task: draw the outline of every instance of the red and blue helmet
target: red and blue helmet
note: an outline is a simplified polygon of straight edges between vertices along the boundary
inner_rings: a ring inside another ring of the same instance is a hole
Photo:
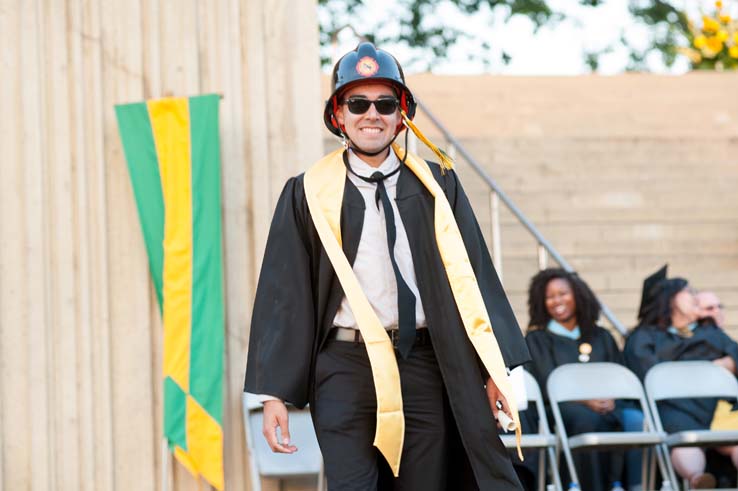
[[[405,84],[404,74],[398,61],[390,54],[384,50],[378,49],[370,42],[362,42],[353,50],[344,55],[335,65],[331,79],[331,95],[326,102],[324,112],[324,121],[328,129],[337,136],[341,136],[343,132],[334,115],[340,105],[342,94],[352,87],[365,83],[385,83],[393,88],[396,92],[402,109],[411,121],[416,113],[416,103],[412,94]],[[403,128],[401,122],[397,127],[396,134]]]

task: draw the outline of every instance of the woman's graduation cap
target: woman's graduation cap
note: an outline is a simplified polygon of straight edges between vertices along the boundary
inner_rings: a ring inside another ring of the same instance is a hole
[[[642,296],[638,314],[638,318],[641,323],[649,324],[658,323],[669,317],[671,298],[688,285],[687,279],[679,278],[675,278],[667,279],[667,274],[668,264],[665,264],[658,270],[646,278],[643,283]]]
[[[642,319],[651,308],[657,299],[659,295],[661,283],[667,279],[667,274],[668,264],[665,264],[657,271],[646,278],[643,283],[643,287],[641,301],[638,314],[638,319]]]

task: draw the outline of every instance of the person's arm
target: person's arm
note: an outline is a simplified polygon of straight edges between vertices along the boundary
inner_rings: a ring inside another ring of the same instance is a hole
[[[507,370],[520,366],[531,359],[521,331],[495,269],[471,205],[455,172],[449,171],[439,179],[451,206],[487,310],[493,332],[498,343]],[[493,416],[500,421],[499,413],[501,409],[511,421],[512,415],[508,402],[486,370],[482,367],[483,374],[486,378],[486,390]]]
[[[285,453],[290,454],[298,451],[297,447],[291,444],[290,439],[288,410],[284,402],[278,399],[272,399],[264,402],[262,433],[272,451],[276,453]],[[277,428],[280,428],[282,440],[281,443],[277,436]]]
[[[738,375],[738,343],[729,336],[722,330],[718,329],[718,335],[722,338],[719,343],[724,346],[725,356],[713,361],[717,364],[725,368],[735,375]]]
[[[287,182],[277,204],[267,241],[253,309],[244,390],[256,394],[266,394],[303,408],[307,403],[310,380],[312,353],[316,333],[309,245],[307,238],[307,220],[309,220],[300,178],[293,178]],[[274,403],[265,403],[265,417],[267,406]]]
[[[488,377],[485,386],[489,403],[493,413],[494,418],[498,420],[498,425],[506,431],[509,431],[515,428],[508,425],[514,424],[512,414],[507,400],[494,381],[492,377]],[[506,421],[507,424],[504,424],[505,419],[501,419],[500,412],[501,411],[507,416]]]
[[[272,401],[276,400],[281,401],[278,397],[266,394],[258,394],[256,395],[260,403],[264,404],[265,402]]]
[[[531,357],[509,301],[496,272],[483,236],[470,203],[455,172],[447,171],[445,175],[440,177],[443,182],[447,197],[451,206],[480,289],[490,320],[493,331],[496,338],[506,366],[511,369],[528,362]]]
[[[266,440],[269,447],[276,453],[293,453],[298,450],[294,445],[290,445],[289,420],[289,415],[285,402],[274,396],[266,394],[255,395],[263,406],[263,416],[262,433]],[[280,442],[277,436],[277,428],[280,428],[282,436],[282,441]]]

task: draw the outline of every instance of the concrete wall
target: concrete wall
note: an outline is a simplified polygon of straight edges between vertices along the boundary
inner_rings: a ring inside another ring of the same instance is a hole
[[[738,339],[738,121],[737,74],[696,73],[680,77],[641,75],[527,78],[499,77],[433,77],[424,75],[409,78],[410,86],[455,135],[619,317],[628,326],[634,325],[643,277],[668,261],[671,275],[687,277],[695,288],[716,290],[725,304],[729,332]],[[504,281],[521,323],[527,325],[526,291],[529,278],[537,271],[536,244],[509,214],[503,214],[502,239]],[[487,236],[490,230],[489,197],[485,186],[464,162],[459,162],[459,172]],[[416,122],[430,134],[437,134],[421,114]]]
[[[229,490],[247,489],[247,465],[240,406],[253,289],[273,206],[285,178],[321,155],[320,127],[314,121],[320,111],[318,45],[314,0],[224,0],[216,2],[165,0],[141,2],[61,0],[2,2],[0,9],[0,106],[4,115],[0,120],[0,365],[0,489],[60,491],[161,490],[161,320],[150,283],[145,250],[113,110],[114,104],[166,96],[218,92],[223,94],[221,124],[224,237],[227,304],[226,368],[224,411],[226,484]],[[202,490],[182,466],[171,461],[166,470],[172,491]]]

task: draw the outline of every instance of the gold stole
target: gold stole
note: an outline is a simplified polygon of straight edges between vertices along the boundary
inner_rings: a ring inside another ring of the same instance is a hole
[[[384,456],[396,477],[399,471],[405,428],[399,372],[392,344],[385,330],[361,288],[341,246],[340,218],[346,175],[341,148],[327,155],[317,162],[305,173],[304,184],[306,199],[317,233],[334,269],[353,312],[365,344],[371,366],[377,399],[377,421],[374,444]],[[522,460],[520,445],[521,431],[516,402],[501,353],[480,291],[459,230],[449,203],[425,161],[412,154],[408,154],[405,163],[435,198],[434,228],[438,247],[464,327],[471,342],[488,372],[506,399],[513,415],[519,456]],[[393,149],[400,159],[406,152],[394,143]]]

